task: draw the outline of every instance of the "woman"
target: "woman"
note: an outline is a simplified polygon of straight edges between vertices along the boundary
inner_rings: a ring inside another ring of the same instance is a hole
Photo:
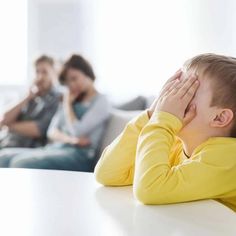
[[[48,131],[48,138],[52,142],[43,148],[33,149],[24,149],[24,152],[19,149],[15,150],[14,155],[9,155],[9,150],[2,151],[0,155],[0,167],[28,168],[53,169],[81,171],[93,171],[96,160],[96,155],[100,142],[101,137],[105,128],[106,122],[109,116],[111,106],[105,96],[96,90],[94,85],[95,77],[92,67],[84,58],[78,55],[73,55],[65,64],[63,69],[59,78],[60,82],[68,88],[68,92],[64,95],[62,104],[53,118]]]

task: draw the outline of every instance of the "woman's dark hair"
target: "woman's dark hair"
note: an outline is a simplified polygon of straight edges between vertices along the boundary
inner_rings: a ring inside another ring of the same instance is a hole
[[[93,81],[95,80],[95,75],[93,70],[92,67],[88,61],[81,56],[79,55],[72,55],[65,63],[61,72],[59,76],[59,80],[61,84],[65,84],[66,80],[67,72],[69,69],[73,69],[78,70],[85,74],[87,76]]]

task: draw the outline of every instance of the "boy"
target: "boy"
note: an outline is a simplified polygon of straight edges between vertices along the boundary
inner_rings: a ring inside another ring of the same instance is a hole
[[[236,58],[212,54],[202,54],[186,62],[183,72],[179,71],[165,84],[160,95],[154,102],[151,107],[129,122],[123,131],[110,145],[106,147],[95,169],[95,174],[97,181],[105,185],[116,186],[129,185],[133,184],[133,189],[135,197],[144,204],[163,204],[183,202],[205,199],[215,199],[236,211],[236,101]]]

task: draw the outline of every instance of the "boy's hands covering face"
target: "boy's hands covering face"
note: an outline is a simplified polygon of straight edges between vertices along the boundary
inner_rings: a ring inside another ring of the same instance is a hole
[[[199,81],[195,75],[190,75],[188,78],[184,79],[181,76],[181,71],[178,71],[175,75],[168,80],[164,86],[159,97],[155,100],[151,107],[148,111],[150,116],[154,110],[168,112],[174,115],[180,119],[183,123],[184,126],[193,119],[196,114],[196,107],[193,103],[190,107],[190,103],[194,96],[199,86]]]
[[[148,110],[149,119],[151,117],[155,109],[158,102],[158,101],[162,95],[172,87],[176,80],[176,79],[180,79],[182,72],[181,70],[178,70],[171,78],[167,80],[160,92],[160,94],[153,102]]]

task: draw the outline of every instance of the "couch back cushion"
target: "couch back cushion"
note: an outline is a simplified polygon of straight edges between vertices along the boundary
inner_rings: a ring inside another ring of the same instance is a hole
[[[111,143],[122,131],[127,123],[134,117],[138,115],[141,111],[140,110],[132,111],[126,111],[117,109],[113,109],[111,112],[111,114],[107,124],[106,130],[105,130],[99,154],[101,155],[101,154],[105,147]]]

